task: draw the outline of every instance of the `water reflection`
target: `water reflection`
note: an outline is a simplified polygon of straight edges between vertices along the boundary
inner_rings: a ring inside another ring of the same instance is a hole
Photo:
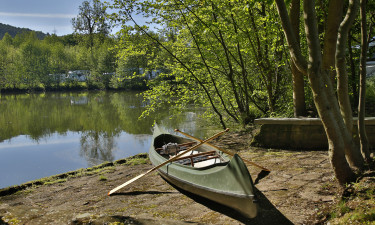
[[[86,159],[89,167],[100,164],[101,162],[108,161],[114,161],[114,157],[111,152],[115,149],[116,144],[114,140],[114,136],[106,132],[90,131],[86,131],[82,133],[80,141],[81,144],[80,155]],[[118,134],[114,135],[118,137]]]
[[[130,92],[76,92],[72,93],[56,93],[0,95],[0,188],[38,178],[84,167],[90,167],[106,161],[112,161],[139,153],[148,151],[151,141],[151,127],[155,120],[170,132],[175,128],[182,129],[198,137],[204,137],[202,129],[197,128],[197,113],[189,110],[185,113],[172,119],[168,109],[161,110],[143,120],[137,120],[144,109],[145,103],[136,93]]]

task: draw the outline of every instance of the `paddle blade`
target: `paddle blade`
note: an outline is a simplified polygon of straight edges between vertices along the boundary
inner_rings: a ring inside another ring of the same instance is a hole
[[[109,196],[115,192],[126,186],[131,183],[137,180],[147,174],[141,174],[137,176],[117,187],[108,192],[108,196]]]

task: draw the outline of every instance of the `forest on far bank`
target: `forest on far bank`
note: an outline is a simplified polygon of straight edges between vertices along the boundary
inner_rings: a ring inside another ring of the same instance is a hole
[[[0,89],[2,92],[13,91],[30,91],[88,89],[105,89],[113,87],[111,79],[116,79],[112,75],[117,70],[116,61],[116,53],[113,49],[117,38],[96,34],[95,42],[91,49],[86,42],[87,35],[81,34],[74,34],[62,36],[50,35],[41,40],[37,36],[34,31],[19,33],[13,39],[7,32],[0,42]],[[69,72],[78,71],[89,71],[83,80],[71,77],[69,79]],[[139,88],[145,88],[145,83],[140,79]],[[133,73],[124,69],[124,73]]]

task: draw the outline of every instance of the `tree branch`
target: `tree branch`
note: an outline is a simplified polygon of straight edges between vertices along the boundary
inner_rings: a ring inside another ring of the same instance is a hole
[[[284,0],[275,0],[284,31],[288,44],[291,57],[298,69],[299,70],[305,75],[307,75],[307,65],[308,65],[306,60],[302,55],[301,50],[294,31],[293,30],[289,17],[288,13]]]

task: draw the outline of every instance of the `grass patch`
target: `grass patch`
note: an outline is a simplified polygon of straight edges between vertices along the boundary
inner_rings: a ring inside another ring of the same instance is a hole
[[[375,179],[374,174],[369,173],[369,176],[366,176],[356,183],[351,184],[346,188],[346,192],[349,192],[349,194],[346,193],[344,198],[331,208],[327,214],[328,220],[324,223],[337,224],[371,224],[375,225]]]
[[[99,178],[99,181],[106,181],[108,179],[103,175],[102,174]]]
[[[335,210],[333,212],[332,211],[330,216],[332,219],[340,217],[350,212],[352,210],[347,206],[345,201],[342,201],[338,203]]]
[[[130,165],[132,166],[137,165],[146,164],[148,163],[148,159],[146,158],[135,158],[128,160],[126,163],[126,165]]]
[[[14,217],[9,213],[6,214],[2,217],[0,217],[0,222],[4,222],[2,223],[7,224],[17,225],[21,224],[21,223],[18,219]]]
[[[375,209],[373,208],[368,211],[367,211],[361,207],[358,208],[345,214],[341,217],[337,218],[332,218],[332,224],[375,224]]]
[[[59,183],[63,183],[67,181],[67,177],[66,179],[60,179],[48,181],[43,184],[45,185],[49,185]]]

